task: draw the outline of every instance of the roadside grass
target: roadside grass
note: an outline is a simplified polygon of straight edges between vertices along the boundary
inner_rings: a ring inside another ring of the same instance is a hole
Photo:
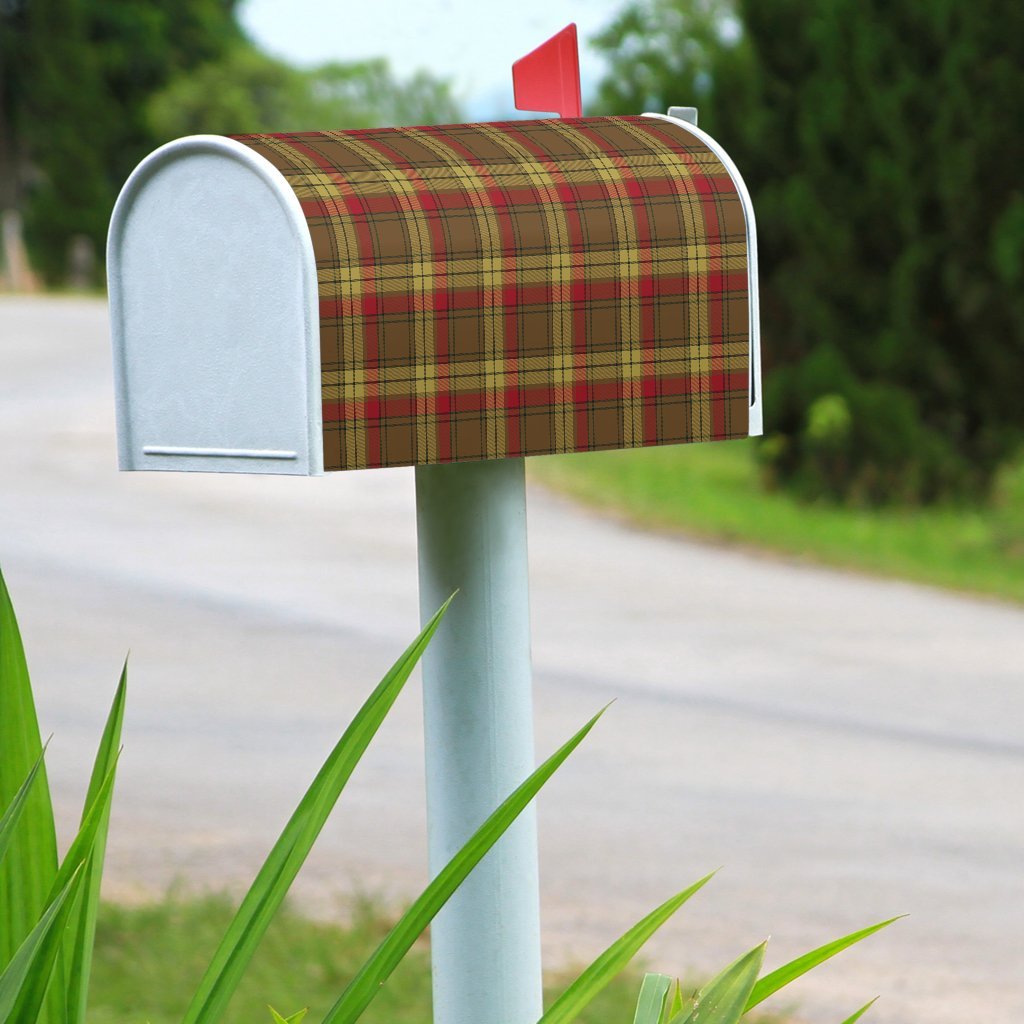
[[[231,917],[233,904],[223,896],[186,897],[171,895],[159,902],[135,907],[105,903],[100,910],[88,1018],[89,1024],[179,1024],[189,998]],[[223,1024],[270,1024],[269,1004],[284,1015],[309,1006],[308,1022],[319,1021],[396,919],[372,900],[362,898],[344,907],[344,926],[309,920],[286,905],[275,919],[223,1019]],[[361,1019],[364,1024],[430,1024],[430,973],[428,944],[422,941],[399,967]],[[578,1018],[580,1024],[631,1024],[642,973],[638,969],[619,976]],[[556,990],[569,978],[551,978]]]
[[[1008,468],[1001,477],[992,508],[946,506],[923,509],[873,509],[798,502],[787,494],[762,490],[751,441],[736,441],[711,445],[686,445],[548,457],[530,460],[533,479],[594,507],[612,512],[646,527],[681,531],[714,541],[750,545],[826,564],[1024,602],[1024,462]]]

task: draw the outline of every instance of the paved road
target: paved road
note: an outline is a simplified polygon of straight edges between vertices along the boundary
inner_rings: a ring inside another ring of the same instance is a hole
[[[540,803],[545,940],[551,962],[585,958],[654,903],[710,868],[725,865],[719,877],[652,946],[652,962],[664,971],[714,967],[771,932],[773,963],[846,930],[901,911],[912,917],[800,984],[801,1020],[835,1021],[878,992],[878,1024],[1019,1024],[1024,1011],[1024,610],[645,534],[601,520],[537,490],[530,498],[538,747],[547,752],[612,696],[620,699]],[[342,725],[416,628],[413,492],[408,470],[339,474],[316,480],[116,473],[105,307],[94,300],[0,299],[0,558],[17,603],[36,680],[59,812],[70,830],[92,748],[125,650],[132,649],[130,708],[110,853],[109,892],[122,898],[161,892],[173,879],[236,888],[248,878]],[[423,880],[422,746],[416,686],[400,700],[299,882],[305,904],[330,914],[342,893],[362,888],[399,899]]]

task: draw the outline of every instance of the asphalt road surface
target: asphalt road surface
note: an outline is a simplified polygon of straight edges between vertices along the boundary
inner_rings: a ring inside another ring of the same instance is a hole
[[[1024,609],[633,531],[532,489],[530,529],[538,752],[547,753],[612,697],[618,701],[540,799],[544,939],[550,965],[584,960],[663,898],[714,867],[722,872],[651,945],[650,963],[668,972],[714,969],[771,933],[769,964],[882,917],[907,912],[908,918],[793,987],[800,1020],[834,1023],[878,993],[877,1024],[1020,1024],[1024,1005]],[[173,883],[238,890],[248,881],[322,758],[361,700],[417,629],[413,480],[407,469],[336,474],[318,480],[116,473],[106,309],[98,300],[0,298],[0,559],[21,619],[45,732],[54,734],[48,759],[65,838],[73,827],[93,749],[125,652],[131,647],[131,689],[108,865],[108,893],[124,899],[158,895]],[[296,888],[304,905],[324,915],[342,913],[344,893],[369,892],[400,901],[425,880],[425,840],[419,698],[415,681],[400,700],[335,813]]]

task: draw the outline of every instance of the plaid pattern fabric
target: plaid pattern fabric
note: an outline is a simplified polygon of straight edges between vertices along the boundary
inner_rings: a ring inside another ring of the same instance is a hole
[[[748,274],[745,218],[734,184],[716,155],[684,128],[651,117],[596,118],[237,137],[278,167],[294,190],[308,219],[319,277],[325,469],[408,465],[736,438],[748,432]]]

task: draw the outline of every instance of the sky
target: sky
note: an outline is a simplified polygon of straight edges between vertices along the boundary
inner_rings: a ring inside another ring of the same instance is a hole
[[[569,23],[574,21],[578,27],[584,104],[605,71],[605,61],[588,45],[588,39],[608,25],[626,0],[514,0],[500,4],[489,0],[363,0],[244,0],[240,19],[253,39],[266,51],[303,66],[334,60],[347,61],[380,56],[387,57],[400,78],[421,67],[451,80],[471,119],[498,116],[512,111],[511,64]]]

